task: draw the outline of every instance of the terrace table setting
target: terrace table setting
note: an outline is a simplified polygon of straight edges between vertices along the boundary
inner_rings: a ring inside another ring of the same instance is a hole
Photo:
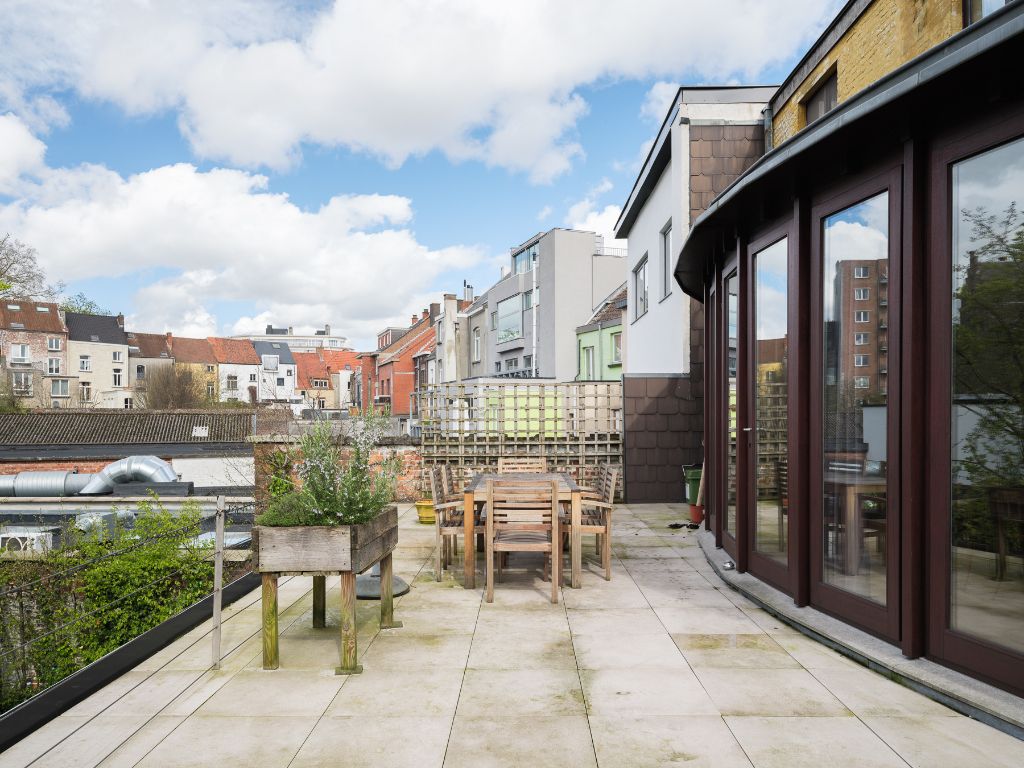
[[[473,476],[464,491],[464,565],[465,588],[475,588],[475,548],[470,544],[476,539],[475,510],[478,502],[483,500],[488,481],[521,480],[557,483],[559,501],[570,505],[571,532],[570,536],[571,588],[580,588],[582,566],[582,538],[580,527],[582,512],[582,500],[581,489],[569,474],[556,472],[518,472],[514,473],[479,473]]]

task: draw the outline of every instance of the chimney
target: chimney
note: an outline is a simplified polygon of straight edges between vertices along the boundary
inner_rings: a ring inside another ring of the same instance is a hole
[[[329,324],[325,324],[324,329],[325,336],[330,336],[330,326]]]
[[[119,327],[122,331],[124,328],[124,316],[121,312],[116,316],[116,320]]]
[[[166,332],[165,336],[166,336],[167,341],[169,344],[172,340],[173,336],[172,332]]]
[[[270,323],[266,327],[265,333],[266,335],[270,335],[272,333],[273,327]]]
[[[287,335],[294,335],[294,331],[293,327],[289,326],[287,329]]]
[[[411,317],[411,320],[410,325],[415,325],[418,321],[419,319],[417,315],[413,314]]]
[[[464,295],[463,297],[465,301],[473,301],[473,286],[464,280]]]
[[[421,315],[421,319],[426,319],[429,317],[430,313],[428,309],[423,309]]]
[[[429,312],[425,316],[425,317],[429,314],[429,318],[435,318],[439,315],[441,311],[441,307],[439,303],[434,302],[430,304]]]

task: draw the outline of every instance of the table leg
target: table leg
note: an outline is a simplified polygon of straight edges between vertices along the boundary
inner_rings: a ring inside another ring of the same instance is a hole
[[[393,599],[393,557],[391,551],[382,558],[380,565],[381,616],[380,621],[380,629],[399,628],[403,626],[402,622],[394,620]]]
[[[856,575],[859,569],[860,551],[860,537],[861,533],[858,529],[857,498],[857,487],[851,483],[845,487],[843,515],[846,538],[844,544],[844,555],[843,572],[849,575]]]
[[[278,669],[279,665],[278,632],[278,608],[277,604],[278,588],[278,579],[276,574],[265,572],[262,576],[262,617],[263,639],[263,669],[268,670]]]
[[[466,492],[464,497],[464,586],[468,589],[475,589],[475,563],[474,530],[475,496],[474,492]]]
[[[357,664],[357,638],[355,608],[356,602],[356,574],[351,571],[341,573],[341,665],[335,670],[338,675],[358,674],[362,672],[362,666]]]
[[[574,491],[571,496],[571,534],[570,538],[571,582],[572,588],[577,589],[581,587],[582,541],[581,523],[582,519],[581,496],[580,491]]]
[[[326,577],[326,576],[321,575],[313,577],[313,628],[322,628],[326,627],[325,620]]]

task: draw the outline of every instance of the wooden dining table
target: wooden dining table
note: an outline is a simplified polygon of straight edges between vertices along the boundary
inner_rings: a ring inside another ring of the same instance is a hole
[[[570,584],[572,588],[579,588],[581,583],[582,545],[582,537],[580,529],[582,510],[581,490],[572,477],[565,473],[543,473],[525,472],[523,473],[479,473],[473,476],[464,491],[464,569],[465,587],[475,589],[475,574],[476,549],[473,544],[476,532],[475,519],[475,511],[477,504],[483,502],[487,481],[518,479],[536,481],[556,481],[558,485],[558,493],[559,501],[570,505],[571,534],[570,539]]]

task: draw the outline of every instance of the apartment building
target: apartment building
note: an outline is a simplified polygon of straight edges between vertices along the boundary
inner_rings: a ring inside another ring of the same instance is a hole
[[[267,325],[264,334],[239,335],[232,338],[239,339],[247,339],[251,341],[285,343],[290,349],[302,351],[318,349],[337,350],[351,350],[346,337],[332,333],[330,325],[325,324],[323,328],[308,334],[296,333],[294,327],[277,328],[272,325]]]
[[[543,378],[571,382],[577,375],[575,328],[587,322],[601,302],[623,281],[626,269],[625,253],[618,249],[606,248],[601,237],[592,232],[556,228],[536,235],[510,250],[509,260],[501,279],[465,310],[467,332],[463,340],[468,349],[467,378]]]
[[[207,337],[217,366],[217,375],[219,400],[223,402],[246,402],[253,404],[258,403],[259,377],[261,361],[251,341],[244,339]]]
[[[412,315],[408,329],[388,328],[378,334],[378,350],[374,353],[375,389],[374,403],[376,407],[389,409],[392,416],[407,423],[413,411],[412,397],[416,384],[416,356],[429,346],[431,352],[436,333],[433,323],[440,311],[440,304],[434,303],[418,316]]]
[[[253,341],[252,345],[260,361],[258,376],[258,394],[259,402],[285,404],[298,407],[302,402],[296,394],[296,364],[290,348],[285,341]]]
[[[87,407],[112,408],[132,408],[134,404],[132,389],[133,382],[129,362],[129,341],[124,329],[124,316],[95,315],[67,312],[64,317],[68,332],[68,361],[78,379],[78,398],[80,405]]]
[[[5,299],[0,306],[0,372],[15,399],[25,407],[65,407],[78,404],[75,376],[68,366],[68,330],[57,304],[19,299]]]

